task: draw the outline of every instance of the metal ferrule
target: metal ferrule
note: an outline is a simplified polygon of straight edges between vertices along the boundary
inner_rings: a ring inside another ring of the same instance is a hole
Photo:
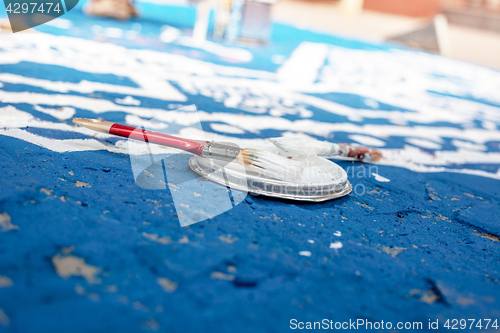
[[[219,160],[230,161],[236,160],[241,150],[241,148],[223,144],[217,143],[211,143],[211,142],[204,145],[202,152],[202,156],[205,157],[217,159]]]

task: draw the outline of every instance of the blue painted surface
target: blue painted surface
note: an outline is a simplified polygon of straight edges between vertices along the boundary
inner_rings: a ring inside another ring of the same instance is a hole
[[[406,169],[379,165],[378,172],[392,180],[383,184],[368,176],[372,171],[368,163],[338,162],[346,170],[355,189],[365,188],[365,195],[353,194],[343,198],[318,204],[296,202],[249,196],[233,209],[208,221],[181,228],[176,217],[170,191],[145,190],[135,184],[128,155],[99,151],[57,153],[15,138],[0,136],[0,212],[7,212],[18,229],[0,233],[0,275],[10,277],[13,286],[0,288],[0,307],[9,318],[9,324],[0,325],[0,332],[137,332],[145,330],[168,332],[288,332],[290,320],[319,321],[325,318],[337,321],[362,318],[374,321],[421,321],[426,328],[429,319],[440,321],[440,332],[446,319],[500,319],[499,197],[499,180],[469,175],[442,173],[417,173]],[[112,41],[127,47],[149,48],[169,52],[177,47],[153,42],[164,22],[187,29],[195,19],[193,9],[140,4],[144,20],[128,22],[85,18],[79,9],[81,4],[65,17],[72,20],[79,30],[69,32],[83,38],[92,38],[88,28],[97,22],[103,26],[126,28],[141,21],[146,42],[141,47],[125,40]],[[270,61],[269,54],[289,55],[302,39],[357,49],[389,49],[382,45],[372,45],[275,24],[272,44],[262,49],[252,49],[254,60],[238,67],[275,71],[279,67]],[[84,80],[114,83],[117,77],[76,72],[72,69],[23,63],[1,66],[2,72],[61,81],[79,82]],[[100,283],[93,284],[80,277],[63,278],[56,273],[51,259],[74,244],[71,254],[100,269]],[[238,112],[206,98],[188,95],[188,101],[209,112]],[[82,138],[83,134],[32,128],[30,132],[46,137],[61,139]],[[1,103],[1,106],[12,105],[43,120],[57,121],[25,104]],[[179,285],[173,293],[166,293],[156,281],[165,277]],[[280,130],[269,130],[258,133],[244,133],[241,137],[251,138],[280,136]],[[332,99],[355,108],[360,102],[360,98],[340,95]],[[4,83],[4,91],[36,91],[40,88]],[[111,112],[98,115],[108,120],[124,123],[125,113]],[[142,102],[143,107],[161,107],[162,101],[134,96]],[[166,245],[145,238],[142,233],[171,238]],[[337,118],[317,111],[315,121],[336,122]],[[499,169],[497,164],[470,164],[469,169]],[[38,30],[63,35],[68,31],[42,25]],[[212,272],[222,272],[234,280],[219,280],[211,277]],[[388,148],[402,148],[403,141],[391,137]],[[343,248],[337,251],[328,247],[335,240],[342,240]],[[76,116],[95,117],[91,111],[76,109]],[[488,151],[498,152],[498,142],[488,142]],[[336,140],[349,141],[347,133],[335,133]],[[206,55],[212,62],[232,66],[214,56]],[[102,93],[99,98],[114,100],[117,94]],[[92,187],[74,187],[76,180],[88,183]],[[298,256],[299,251],[312,251],[312,257]],[[51,189],[51,195],[41,192],[42,188]],[[335,231],[341,231],[342,237],[333,236]],[[135,85],[125,80],[121,85]]]

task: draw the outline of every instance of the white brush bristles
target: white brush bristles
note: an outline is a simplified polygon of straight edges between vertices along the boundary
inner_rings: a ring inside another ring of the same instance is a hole
[[[242,149],[239,156],[238,161],[248,167],[250,167],[250,170],[261,174],[267,177],[290,182],[298,182],[301,180],[304,167],[304,162],[293,160],[273,153],[265,151],[253,149]]]
[[[295,137],[281,137],[279,138],[273,138],[269,139],[274,145],[286,152],[293,154],[293,156],[298,157],[302,159],[307,159],[308,157],[319,156],[329,156],[334,155],[333,151],[336,145],[332,145],[332,143],[316,140],[311,138]]]

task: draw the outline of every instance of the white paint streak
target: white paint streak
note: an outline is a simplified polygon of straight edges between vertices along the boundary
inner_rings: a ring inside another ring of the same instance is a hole
[[[442,147],[441,145],[435,142],[423,139],[411,138],[406,138],[405,141],[413,145],[424,148],[433,149],[441,149]]]
[[[72,118],[75,113],[75,109],[71,107],[63,107],[56,109],[46,108],[40,107],[42,106],[35,105],[34,107],[37,111],[45,113],[50,115],[58,119],[67,119]]]
[[[487,150],[487,147],[483,144],[478,144],[470,142],[453,139],[451,143],[456,147],[460,149],[478,151],[483,151]]]
[[[386,143],[385,142],[381,140],[376,138],[363,135],[349,135],[350,139],[362,144],[363,145],[377,147],[382,147],[386,145]]]
[[[304,86],[309,86],[315,83],[318,77],[319,70],[323,65],[328,55],[330,46],[326,44],[303,42],[294,51],[291,56],[278,71],[278,78],[283,84],[295,89],[300,89]]]
[[[234,134],[244,134],[245,132],[237,127],[224,124],[216,123],[211,123],[210,126],[214,131],[227,133]]]
[[[374,173],[371,174],[376,178],[374,179],[380,182],[390,182],[390,179],[384,177],[379,175],[380,174]]]
[[[147,84],[146,87],[138,88],[108,84],[83,80],[78,83],[74,83],[61,81],[52,81],[34,78],[25,77],[13,74],[4,73],[0,75],[0,81],[15,84],[24,84],[39,87],[47,90],[64,93],[77,92],[87,94],[100,91],[129,95],[141,96],[170,101],[186,101],[186,97],[176,90],[169,84],[165,82],[160,82],[153,80],[152,84]],[[151,90],[151,86],[155,84],[160,84],[160,87]],[[136,76],[136,80],[140,80],[140,76]]]

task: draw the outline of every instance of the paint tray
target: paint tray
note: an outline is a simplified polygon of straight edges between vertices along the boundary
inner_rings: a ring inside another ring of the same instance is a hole
[[[337,198],[344,196],[350,193],[353,188],[347,178],[347,174],[344,169],[335,163],[324,158],[316,156],[307,159],[301,181],[296,183],[286,182],[265,177],[256,173],[249,171],[242,166],[235,162],[222,162],[215,160],[197,156],[193,156],[189,161],[190,168],[198,174],[214,182],[231,188],[249,193],[253,195],[261,195],[285,199],[319,202]]]

